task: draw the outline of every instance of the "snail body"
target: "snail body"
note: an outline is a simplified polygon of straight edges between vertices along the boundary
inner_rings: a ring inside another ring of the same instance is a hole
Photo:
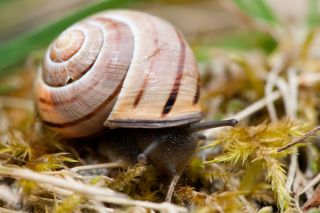
[[[183,132],[183,136],[178,141],[182,144],[186,141],[188,151],[184,152],[185,158],[190,158],[196,143],[192,135],[198,124],[203,127],[201,110],[199,106],[199,75],[196,61],[190,48],[180,32],[167,22],[151,15],[144,13],[125,10],[116,10],[97,14],[75,24],[63,32],[49,47],[44,59],[43,65],[35,82],[35,102],[38,113],[43,123],[62,136],[70,138],[79,138],[93,135],[106,129],[121,128],[134,138],[139,138],[133,141],[135,148],[141,152],[140,159],[144,156],[150,157],[154,163],[159,161],[159,156],[164,157],[168,151],[172,145],[177,132]],[[178,162],[173,153],[168,158],[168,163],[160,166],[169,173],[174,173],[187,162]],[[205,128],[209,128],[222,124],[211,124]],[[141,136],[134,137],[132,132],[136,132]],[[110,144],[117,144],[116,140]]]
[[[197,141],[192,134],[188,133],[188,128],[178,128],[147,129],[139,129],[139,130],[130,128],[120,129],[116,129],[106,134],[104,143],[99,143],[99,147],[98,149],[100,154],[109,158],[114,161],[116,161],[120,159],[132,165],[141,162],[148,160],[162,173],[172,176],[183,170],[188,162],[196,147]]]

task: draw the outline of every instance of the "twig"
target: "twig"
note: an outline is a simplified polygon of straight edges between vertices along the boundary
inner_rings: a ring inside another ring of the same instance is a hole
[[[103,168],[116,168],[123,167],[126,165],[122,162],[113,162],[111,163],[98,164],[92,165],[87,165],[74,167],[70,169],[73,172],[78,172],[84,170],[89,170]]]
[[[288,80],[289,84],[287,86],[287,96],[283,96],[284,98],[287,115],[290,118],[294,119],[297,117],[298,99],[298,84],[297,71],[295,68],[291,67],[288,71]],[[292,153],[290,156],[290,166],[289,166],[287,178],[286,183],[286,188],[288,191],[292,191],[292,186],[294,182],[295,177],[298,167],[299,169],[297,153]]]
[[[74,192],[70,190],[68,190],[54,186],[55,185],[44,184],[38,183],[38,187],[44,191],[47,191],[52,193],[61,195],[68,196],[72,195]]]
[[[5,159],[9,160],[10,158],[18,162],[23,163],[27,163],[27,161],[23,159],[18,158],[7,153],[2,153],[1,152],[0,157],[3,157],[3,155]]]
[[[96,175],[89,175],[83,176],[78,174],[78,173],[68,170],[62,169],[64,170],[52,171],[47,171],[43,172],[43,174],[54,175],[60,175],[65,177],[66,176],[70,176],[81,180],[88,181],[88,180],[90,181],[91,179],[96,177]],[[113,178],[106,176],[100,176],[100,178],[105,180],[108,181],[113,181]]]
[[[7,185],[2,184],[1,186],[0,184],[0,200],[11,205],[14,205],[21,201],[20,195],[15,192]]]
[[[257,212],[252,205],[246,198],[244,195],[239,195],[239,198],[244,205],[248,213],[257,213]],[[237,182],[235,178],[231,178],[230,181],[230,189],[234,191],[237,191]]]
[[[267,108],[272,122],[273,121],[277,121],[278,119],[275,107],[272,100],[271,99],[270,95],[272,94],[272,91],[276,83],[277,79],[277,78],[283,67],[283,63],[279,63],[278,65],[274,66],[274,67],[270,72],[267,78],[267,81],[265,87],[265,94],[267,102]]]
[[[297,169],[298,168],[297,153],[292,153],[290,157],[290,165],[288,171],[287,179],[286,184],[286,188],[288,191],[292,191],[291,189],[294,181]]]
[[[38,197],[38,196],[31,195],[26,198],[26,201],[35,202],[41,202],[47,203],[51,205],[56,205],[54,204],[59,203],[63,202],[62,200],[46,198],[42,197]],[[110,208],[104,207],[97,207],[92,205],[88,205],[80,204],[77,206],[80,207],[82,209],[86,209],[95,210],[99,212],[114,212],[114,210]]]
[[[295,195],[295,199],[296,197],[298,201],[299,199],[299,195],[297,194],[309,184],[309,180],[307,180],[304,174],[298,169],[296,173],[296,178],[293,187],[293,191]],[[309,188],[304,192],[305,194],[307,199],[310,199],[312,196],[314,192],[314,190],[313,188]],[[299,204],[299,201],[298,202]]]
[[[239,198],[241,201],[245,206],[245,209],[246,207],[248,213],[257,213],[257,212],[253,207],[250,202],[246,199],[244,195],[240,195]]]
[[[312,86],[319,83],[320,81],[320,74],[319,72],[316,72],[312,73],[305,73],[299,77],[299,85],[308,86]]]
[[[275,85],[277,86],[281,93],[283,97],[283,100],[285,108],[286,114],[289,118],[294,119],[296,118],[298,101],[298,86],[297,75],[296,77],[297,72],[295,68],[291,67],[288,71],[288,83],[282,78],[278,77],[275,81]]]
[[[7,208],[0,207],[0,212],[3,213],[27,213],[24,211],[18,211],[10,209],[5,209]]]
[[[232,118],[236,119],[241,120],[264,108],[266,106],[268,101],[270,101],[274,102],[275,101],[281,97],[281,95],[279,91],[275,91],[269,95],[269,99],[267,102],[267,98],[265,97],[261,99],[250,105],[243,110],[239,112],[234,115],[228,117],[228,118]]]
[[[230,118],[236,119],[240,121],[245,118],[264,108],[267,104],[267,98],[265,97],[261,99],[250,105],[241,111],[233,115],[227,117],[224,119],[232,119]],[[220,127],[220,128],[216,128],[207,130],[204,132],[204,134],[208,139],[212,134],[213,136],[216,132],[221,130],[221,128],[222,128],[226,129],[231,127]],[[271,93],[268,100],[273,102],[277,100],[281,97],[281,93],[278,91],[274,91],[276,92]]]
[[[106,206],[102,203],[104,202],[101,202],[92,200],[88,203],[90,203],[89,205],[93,206],[94,208],[98,210],[99,213],[101,212],[102,213],[111,212],[109,211],[115,212],[114,209],[105,207]]]
[[[66,189],[77,192],[81,194],[87,195],[112,196],[118,196],[123,197],[124,195],[117,193],[110,189],[105,188],[105,189],[100,188],[93,186],[89,186],[85,184],[78,182],[73,181],[75,182],[68,181],[63,178],[61,178],[44,174],[39,173],[28,169],[13,168],[9,167],[0,166],[0,176],[6,176],[14,178],[20,178],[33,181],[40,183],[44,183],[53,185],[61,188]]]
[[[123,194],[115,192],[110,189],[93,186],[74,181],[69,181],[65,179],[43,174],[36,172],[34,172],[28,169],[15,168],[0,166],[0,176],[5,176],[18,179],[24,179],[41,183],[50,184],[54,186],[73,191],[73,192],[94,200],[105,202],[118,205],[135,205],[157,210],[161,211],[172,212],[187,212],[187,209],[183,207],[177,206],[173,204],[164,202],[165,203],[155,203],[146,201],[132,200],[128,198]]]
[[[288,71],[288,75],[289,89],[288,91],[290,95],[291,99],[290,98],[291,103],[291,105],[290,103],[292,114],[290,115],[294,120],[297,116],[298,102],[299,89],[299,85],[297,73],[298,72],[296,68],[292,67],[290,67]]]
[[[317,127],[313,129],[304,135],[298,138],[297,138],[290,143],[282,147],[277,150],[279,152],[283,151],[299,143],[304,143],[304,140],[312,135],[313,135],[318,131],[320,130],[320,126],[317,126]]]
[[[165,200],[167,202],[171,202],[172,197],[174,189],[180,178],[182,171],[180,172],[173,177],[173,179],[172,179],[170,184],[168,190]]]
[[[317,184],[319,181],[320,183],[320,174],[319,174],[311,180],[305,187],[305,188],[300,191],[297,195],[298,196],[302,195],[303,194],[310,188]]]
[[[283,101],[285,109],[286,115],[290,116],[290,100],[291,98],[289,93],[288,86],[285,80],[282,78],[278,76],[276,81],[275,84],[281,93],[282,97],[283,97]]]

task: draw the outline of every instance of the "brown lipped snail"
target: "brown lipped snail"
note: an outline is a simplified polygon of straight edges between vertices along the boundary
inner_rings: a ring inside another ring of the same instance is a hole
[[[106,139],[106,146],[100,147],[100,152],[125,152],[122,154],[132,156],[140,161],[148,159],[160,170],[171,175],[183,170],[195,150],[197,140],[195,136],[199,131],[220,126],[233,126],[238,122],[234,119],[222,121],[200,122],[203,118],[198,101],[200,95],[198,66],[192,51],[180,32],[167,22],[151,15],[144,13],[125,10],[115,10],[97,14],[78,22],[67,29],[51,44],[46,53],[42,67],[35,82],[35,101],[37,110],[43,123],[63,137],[76,138],[91,136],[99,132],[109,130]]]

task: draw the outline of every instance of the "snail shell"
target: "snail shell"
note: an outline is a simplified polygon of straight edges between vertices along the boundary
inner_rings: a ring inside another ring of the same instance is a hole
[[[35,102],[40,116],[43,122],[60,134],[67,137],[79,137],[91,135],[105,128],[163,128],[183,125],[201,120],[202,116],[198,102],[199,96],[199,75],[197,65],[193,53],[180,32],[167,22],[151,15],[140,12],[121,10],[116,10],[97,14],[81,21],[67,29],[51,44],[46,53],[43,64],[35,83]]]

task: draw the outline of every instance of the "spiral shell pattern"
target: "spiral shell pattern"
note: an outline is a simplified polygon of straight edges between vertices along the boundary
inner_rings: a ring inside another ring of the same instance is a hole
[[[201,120],[202,116],[198,102],[199,96],[199,75],[195,59],[190,48],[181,34],[170,24],[156,17],[140,12],[121,10],[116,10],[97,14],[75,24],[66,30],[51,44],[46,53],[42,67],[35,84],[35,101],[40,116],[44,123],[62,135],[68,137],[81,137],[91,135],[105,128],[162,128],[183,125]]]

